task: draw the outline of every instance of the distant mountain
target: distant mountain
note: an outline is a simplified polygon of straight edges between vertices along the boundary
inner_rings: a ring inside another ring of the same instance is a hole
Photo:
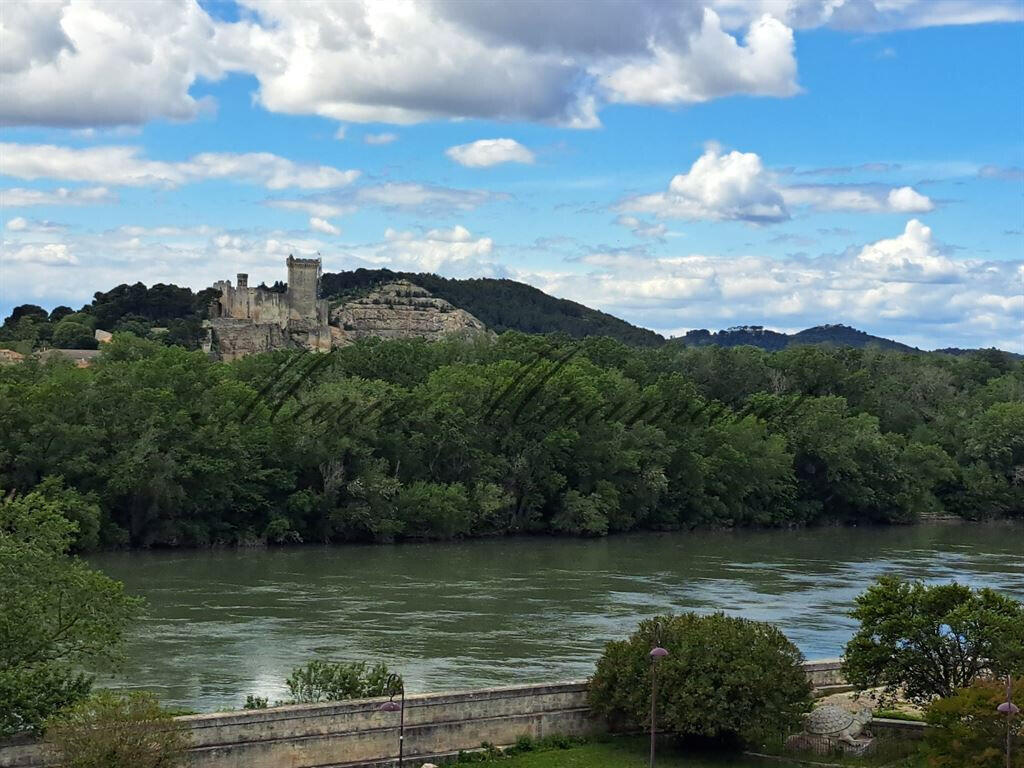
[[[690,346],[706,346],[713,345],[728,347],[748,345],[770,350],[778,350],[791,345],[804,344],[822,344],[840,347],[872,347],[909,352],[921,351],[916,348],[882,337],[872,335],[845,325],[831,324],[809,328],[794,334],[786,334],[766,329],[761,326],[740,326],[713,333],[704,329],[688,331],[684,336],[674,338],[669,342]]]
[[[324,274],[321,281],[321,295],[335,302],[362,293],[382,283],[402,279],[407,280],[475,316],[491,330],[500,333],[506,330],[516,330],[529,333],[544,333],[561,332],[573,337],[608,336],[634,346],[659,346],[666,340],[655,332],[635,326],[614,316],[569,300],[555,298],[529,285],[506,279],[479,278],[469,279],[450,279],[427,273],[396,272],[385,269],[376,270],[358,269],[353,271]]]

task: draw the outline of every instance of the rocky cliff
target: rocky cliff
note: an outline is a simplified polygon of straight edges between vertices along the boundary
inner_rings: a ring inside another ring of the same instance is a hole
[[[431,294],[424,289],[406,280],[398,280],[380,285],[366,295],[347,301],[331,311],[331,324],[336,343],[351,343],[358,339],[371,336],[389,339],[419,337],[434,341],[450,334],[471,334],[488,333],[484,324],[471,314]]]

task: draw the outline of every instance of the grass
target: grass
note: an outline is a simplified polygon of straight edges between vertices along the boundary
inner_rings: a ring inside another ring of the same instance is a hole
[[[478,762],[474,760],[470,764],[479,768],[647,768],[649,757],[649,743],[645,739],[631,738],[617,738],[563,747],[547,747],[541,746],[536,749],[518,752],[512,756]],[[769,768],[794,768],[789,764],[765,761],[740,755],[719,757],[695,756],[690,752],[659,745],[657,756],[657,768]]]
[[[647,768],[649,757],[649,742],[643,737],[613,737],[584,743],[576,741],[531,742],[525,739],[507,755],[488,759],[481,753],[468,755],[452,765],[471,765],[477,768]],[[802,764],[798,761],[784,761],[763,759],[742,755],[710,755],[666,744],[659,744],[656,763],[659,768],[797,768]],[[884,758],[880,755],[874,759],[810,756],[806,759],[822,764],[834,763],[862,768],[883,765],[887,768],[919,768],[921,764],[917,758],[891,756]]]

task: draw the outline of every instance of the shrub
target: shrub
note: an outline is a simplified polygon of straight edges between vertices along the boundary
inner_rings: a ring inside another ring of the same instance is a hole
[[[998,674],[1021,673],[1024,662],[1024,604],[987,588],[978,590],[955,583],[928,586],[920,582],[906,582],[894,577],[883,577],[856,599],[856,609],[850,614],[860,621],[860,628],[846,646],[842,670],[850,683],[861,689],[884,686],[889,694],[899,693],[913,701],[924,704],[935,697],[946,697],[970,683],[988,669]]]
[[[651,691],[650,649],[658,644],[669,651],[669,656],[657,662],[659,727],[679,736],[751,743],[761,738],[796,729],[811,705],[811,686],[801,666],[802,654],[774,625],[718,614],[703,616],[691,613],[644,620],[628,640],[608,643],[589,686],[589,700],[594,711],[606,717],[613,727],[639,727],[648,722]]]
[[[926,737],[924,748],[930,768],[1002,768],[1005,764],[1005,753],[1007,717],[997,712],[997,706],[1005,700],[1005,684],[995,680],[979,680],[949,697],[932,702],[926,710],[926,720],[931,726]],[[1022,743],[1022,718],[1018,716],[1013,721],[1013,768],[1024,768],[1024,747]],[[1024,710],[1024,677],[1014,681],[1014,702]]]
[[[181,764],[188,745],[188,733],[159,703],[153,695],[145,692],[120,693],[109,691],[100,691],[47,723],[47,738],[56,747],[62,768],[170,768]]]
[[[371,667],[363,662],[332,662],[321,660],[312,660],[305,665],[294,669],[285,682],[295,703],[314,703],[324,701],[333,701],[390,695],[394,691],[387,686],[391,674],[385,664],[380,663]]]
[[[243,709],[248,710],[267,709],[269,705],[268,698],[249,694],[246,698]]]

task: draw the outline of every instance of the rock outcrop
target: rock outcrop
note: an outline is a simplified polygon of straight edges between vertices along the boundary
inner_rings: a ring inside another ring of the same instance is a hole
[[[434,295],[405,279],[383,284],[365,296],[348,301],[331,311],[331,324],[334,328],[334,344],[351,343],[360,338],[375,337],[390,339],[421,337],[434,341],[452,334],[477,334],[488,333],[484,324],[471,314]]]

